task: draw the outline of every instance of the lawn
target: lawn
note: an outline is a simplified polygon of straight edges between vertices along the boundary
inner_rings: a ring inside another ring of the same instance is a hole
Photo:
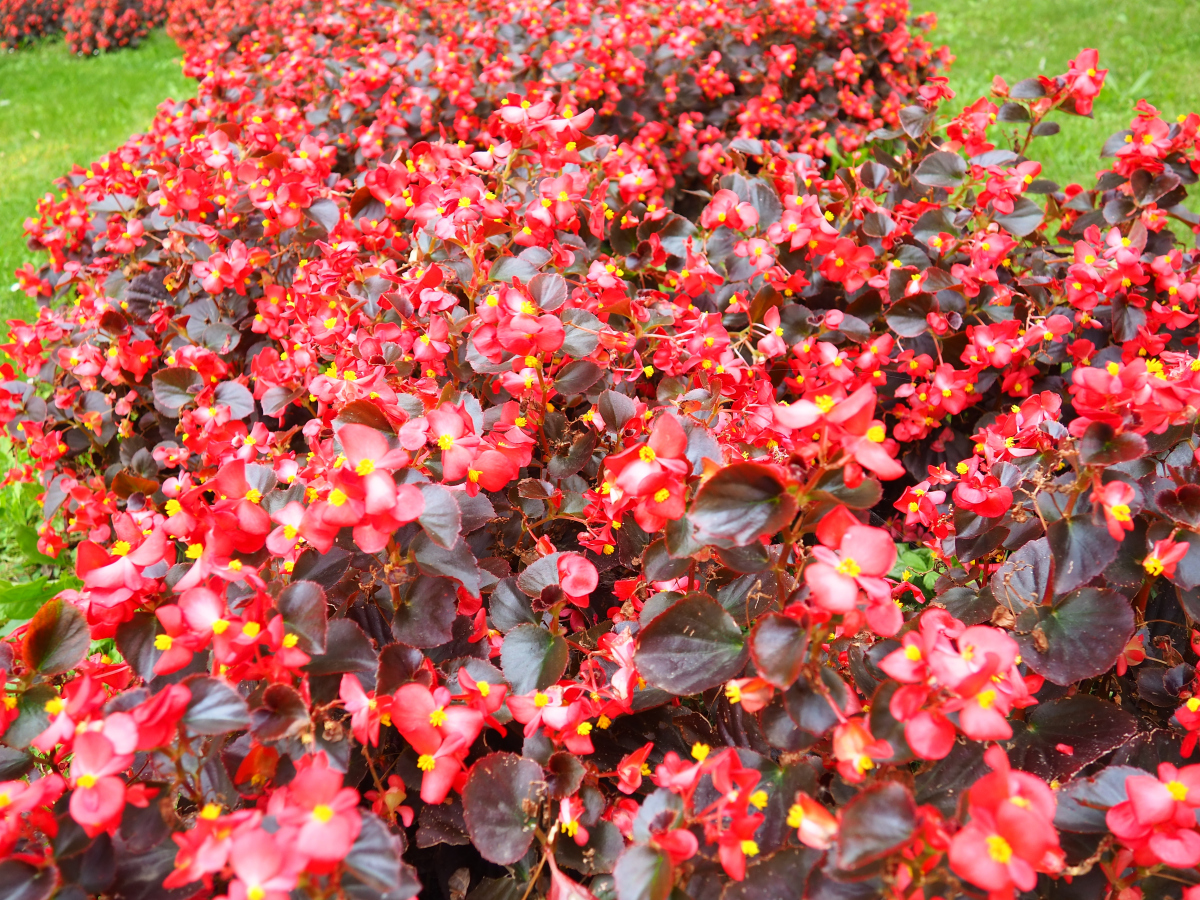
[[[951,82],[960,106],[987,94],[993,74],[999,74],[1010,83],[1038,74],[1054,75],[1066,72],[1068,61],[1085,47],[1099,49],[1101,66],[1109,70],[1105,88],[1095,105],[1094,119],[1061,117],[1062,131],[1056,136],[1037,139],[1033,152],[1046,168],[1046,175],[1063,185],[1074,182],[1093,187],[1095,172],[1103,165],[1097,154],[1108,136],[1128,126],[1134,102],[1143,97],[1160,109],[1169,122],[1178,114],[1200,110],[1200,4],[1192,0],[1038,0],[1022,2],[987,0],[912,0],[915,10],[937,12],[938,26],[932,37],[937,44],[946,44],[958,58],[951,70]]]
[[[86,164],[150,124],[158,104],[168,97],[193,96],[195,86],[180,73],[178,47],[159,29],[138,48],[98,57],[79,58],[70,54],[60,39],[14,53],[0,53],[0,319],[30,315],[34,306],[23,295],[9,292],[13,270],[34,257],[22,239],[22,221],[34,210],[38,199],[51,189],[53,180],[67,172],[73,163]]]

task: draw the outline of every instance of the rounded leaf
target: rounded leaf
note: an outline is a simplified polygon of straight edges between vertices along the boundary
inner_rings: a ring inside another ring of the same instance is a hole
[[[514,693],[523,694],[548,687],[556,682],[563,674],[569,660],[569,649],[564,639],[559,635],[554,635],[537,625],[523,624],[514,628],[505,636],[501,651],[501,668]]]
[[[83,613],[75,606],[61,599],[53,599],[42,606],[29,623],[22,644],[22,655],[28,667],[42,675],[55,675],[67,672],[85,658],[91,642],[90,632]]]
[[[854,796],[842,811],[838,840],[837,861],[838,867],[844,870],[852,870],[889,855],[910,840],[916,825],[916,805],[908,788],[897,782],[883,782],[866,788]]]
[[[663,851],[644,844],[636,844],[627,848],[618,859],[613,871],[618,900],[666,900],[671,894],[673,875],[669,859]]]
[[[651,685],[681,696],[699,693],[721,684],[738,673],[744,665],[747,653],[745,638],[733,619],[716,600],[706,594],[694,593],[686,596],[649,622],[639,635],[635,661],[638,670]]]
[[[512,754],[500,752],[484,757],[473,766],[463,791],[464,817],[472,843],[484,858],[499,865],[512,865],[522,858],[532,843],[542,787],[542,768],[535,761]]]
[[[1125,597],[1110,589],[1084,588],[1067,596],[1052,606],[1031,607],[1019,616],[1016,623],[1017,637],[1023,659],[1032,670],[1056,684],[1065,686],[1107,672],[1115,663],[1134,633],[1136,626],[1133,610]]]
[[[696,497],[689,516],[701,541],[727,547],[744,546],[762,537],[773,535],[791,522],[797,513],[796,501],[772,468],[758,463],[742,462],[721,469],[702,486]]]
[[[780,689],[785,689],[799,678],[808,647],[807,632],[796,620],[775,613],[761,619],[751,633],[750,652],[759,676]]]

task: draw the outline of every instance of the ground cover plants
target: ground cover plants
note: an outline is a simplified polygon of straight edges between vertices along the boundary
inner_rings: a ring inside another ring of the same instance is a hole
[[[162,24],[167,12],[163,0],[3,0],[0,4],[0,51],[11,50],[41,38],[61,33],[70,51],[75,54],[92,55],[137,45],[153,28]]]
[[[20,473],[42,496],[37,553],[73,562],[74,578],[0,646],[6,677],[0,715],[0,883],[11,897],[448,898],[841,898],[1198,897],[1200,697],[1193,696],[1200,594],[1196,256],[1175,237],[1200,225],[1182,203],[1199,170],[1196,115],[1167,121],[1143,101],[1103,149],[1109,165],[1093,186],[1059,185],[1041,177],[1038,149],[1091,110],[1107,74],[1095,51],[1083,50],[1057,75],[1002,82],[952,116],[938,112],[953,98],[924,26],[902,3],[422,3],[173,3],[167,17],[199,96],[164,106],[149,132],[69,174],[26,226],[46,262],[17,272],[38,319],[12,323],[0,418],[32,462]]]

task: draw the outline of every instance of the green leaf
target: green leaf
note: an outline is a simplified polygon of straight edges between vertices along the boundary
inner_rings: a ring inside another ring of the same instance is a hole
[[[46,601],[71,585],[63,582],[48,582],[45,576],[32,581],[18,584],[0,580],[0,617],[16,620],[26,620],[32,618]]]
[[[680,696],[696,694],[721,684],[738,673],[744,665],[747,654],[746,641],[734,620],[715,599],[705,594],[693,593],[684,597],[649,622],[639,635],[635,658],[638,670],[650,684]]]
[[[18,546],[25,556],[27,562],[33,565],[62,566],[62,561],[43,554],[38,548],[38,532],[28,525],[19,525],[16,529],[15,535]]]

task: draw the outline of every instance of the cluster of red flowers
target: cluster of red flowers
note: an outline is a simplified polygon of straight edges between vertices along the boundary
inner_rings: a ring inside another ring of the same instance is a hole
[[[174,5],[169,16],[199,97],[164,104],[150,131],[73,173],[25,225],[49,262],[16,273],[40,316],[12,324],[0,419],[32,461],[11,475],[44,489],[40,552],[72,562],[77,580],[2,644],[0,871],[14,883],[100,896],[409,898],[418,892],[660,900],[670,895],[939,897],[1075,889],[1129,898],[1200,879],[1186,765],[1200,732],[1200,696],[1193,698],[1200,612],[1198,258],[1173,235],[1200,224],[1181,202],[1200,173],[1200,116],[1168,123],[1143,102],[1094,189],[1048,183],[1028,153],[1068,115],[1087,115],[1106,74],[1087,50],[1061,75],[1003,84],[947,122],[937,113],[951,93],[904,2],[614,4],[286,2]]]
[[[62,33],[69,49],[76,54],[90,55],[136,45],[154,28],[165,23],[167,13],[165,0],[0,0],[0,50],[11,50],[38,38]]]
[[[164,24],[166,17],[166,0],[71,0],[65,7],[62,19],[64,38],[71,52],[82,55],[92,55],[137,45],[154,28]]]
[[[66,0],[0,0],[0,51],[12,50],[21,45],[50,34],[55,34],[61,31],[61,23]]]

